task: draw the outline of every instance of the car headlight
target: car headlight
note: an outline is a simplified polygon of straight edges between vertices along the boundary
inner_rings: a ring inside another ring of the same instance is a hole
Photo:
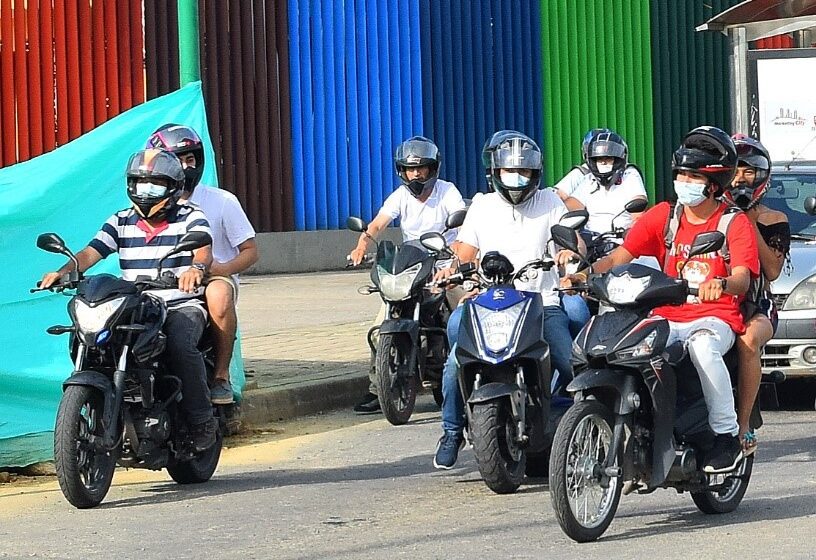
[[[94,333],[99,331],[103,328],[110,317],[119,309],[126,299],[126,295],[103,303],[96,306],[90,306],[80,299],[74,299],[73,306],[74,315],[79,327],[83,332]]]
[[[640,278],[633,278],[629,273],[625,273],[620,276],[609,275],[606,285],[606,290],[610,304],[624,304],[633,303],[637,297],[641,293],[649,286],[651,278],[648,275]]]
[[[812,309],[816,308],[816,274],[799,283],[790,294],[783,305],[782,309],[787,311],[796,310]]]
[[[385,299],[392,301],[401,301],[407,299],[410,295],[411,287],[422,267],[422,263],[419,263],[395,275],[388,272],[382,267],[378,265],[378,274],[380,282],[380,290]]]
[[[476,316],[485,346],[488,350],[494,353],[499,353],[503,351],[510,345],[520,317],[527,306],[528,302],[522,302],[513,306],[497,311],[475,305]]]
[[[654,348],[654,344],[657,337],[657,330],[654,330],[635,346],[617,351],[616,356],[618,360],[626,360],[648,356],[652,355]]]

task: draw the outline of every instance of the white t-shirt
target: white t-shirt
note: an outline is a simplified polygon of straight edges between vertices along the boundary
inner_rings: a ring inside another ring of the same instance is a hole
[[[214,260],[220,263],[224,263],[233,260],[239,253],[238,246],[249,239],[254,238],[256,234],[239,201],[231,192],[222,189],[200,185],[194,190],[190,200],[204,212],[211,229],[213,238],[212,252]],[[236,273],[232,278],[237,282],[239,277]]]
[[[586,175],[572,196],[584,205],[589,215],[589,219],[585,227],[587,230],[598,233],[602,233],[610,231],[612,227],[612,219],[620,213],[624,212],[615,220],[615,227],[629,228],[633,223],[631,215],[624,211],[625,205],[635,198],[647,196],[641,175],[634,167],[629,167],[624,172],[620,183],[613,185],[607,189],[600,185],[592,174]]]
[[[474,199],[457,239],[478,249],[481,256],[491,251],[498,251],[509,259],[516,270],[531,261],[552,253],[552,244],[547,245],[551,237],[550,230],[568,210],[555,192],[548,188],[537,191],[530,199],[518,205],[512,205],[495,192]],[[537,278],[529,282],[516,282],[517,289],[534,292],[541,292],[544,306],[559,306],[559,293],[551,291],[558,286],[558,275],[555,267],[548,272],[540,271]]]
[[[562,192],[565,196],[572,196],[578,187],[589,173],[588,168],[584,165],[572,168],[569,173],[562,178],[554,187],[558,191]]]
[[[388,216],[392,220],[399,218],[404,241],[418,240],[423,234],[430,232],[442,233],[445,228],[445,223],[449,215],[458,210],[465,208],[465,204],[461,195],[453,183],[438,179],[435,184],[430,196],[425,202],[421,202],[414,197],[406,187],[402,185],[390,195],[385,200],[379,214]],[[443,234],[450,245],[456,238],[457,230],[455,229]]]

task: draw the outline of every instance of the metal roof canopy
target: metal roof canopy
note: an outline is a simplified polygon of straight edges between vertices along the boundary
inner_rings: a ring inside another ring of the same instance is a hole
[[[745,41],[753,41],[776,35],[793,32],[816,27],[816,0],[747,0],[722,12],[696,28],[697,31],[720,31],[727,34],[730,29],[739,27],[745,29]]]
[[[776,35],[807,30],[816,27],[816,0],[747,0],[720,13],[703,24],[696,27],[696,31],[720,31],[728,36],[730,45],[729,82],[732,100],[731,108],[732,132],[749,133],[747,65],[748,42]]]

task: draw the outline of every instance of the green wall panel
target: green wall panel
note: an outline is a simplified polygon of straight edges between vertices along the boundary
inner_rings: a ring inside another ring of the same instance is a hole
[[[705,124],[718,126],[730,132],[730,103],[728,85],[728,40],[723,34],[712,32],[696,32],[693,28],[742,0],[651,0],[651,24],[652,80],[654,95],[654,155],[656,183],[656,195],[659,200],[673,196],[671,180],[671,155],[685,133],[692,128]]]
[[[650,6],[649,0],[541,0],[545,135],[546,179],[550,185],[559,179],[574,165],[580,162],[580,144],[585,131],[595,127],[610,127],[624,136],[630,146],[630,160],[644,170],[648,191],[653,194],[655,184]]]

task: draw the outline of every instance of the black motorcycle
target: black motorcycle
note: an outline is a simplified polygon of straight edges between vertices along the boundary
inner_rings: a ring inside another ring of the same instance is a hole
[[[419,242],[409,241],[398,247],[392,241],[386,240],[378,243],[371,273],[372,286],[366,288],[367,293],[379,293],[386,307],[386,316],[382,324],[369,330],[368,336],[378,383],[379,402],[385,417],[393,425],[406,424],[412,415],[419,385],[431,389],[438,405],[442,403],[441,382],[443,368],[448,355],[446,328],[450,308],[443,290],[429,290],[428,285],[432,278],[439,260],[452,257],[449,253],[428,252]],[[462,225],[467,211],[461,210],[450,215],[446,222],[446,231]],[[365,233],[368,225],[359,218],[350,217],[346,224],[351,231]],[[373,338],[377,332],[379,341],[375,346]]]
[[[627,230],[621,227],[615,227],[615,220],[625,213],[633,214],[645,211],[649,202],[645,199],[634,199],[626,204],[624,210],[615,216],[612,220],[612,226],[610,231],[599,233],[585,230],[580,233],[583,238],[587,249],[586,258],[588,262],[593,263],[610,253],[621,244],[625,235]]]
[[[592,318],[577,337],[573,347],[575,378],[566,389],[575,394],[575,402],[557,427],[550,462],[550,498],[560,526],[569,537],[579,542],[594,541],[604,533],[615,515],[622,492],[650,493],[658,488],[673,488],[680,492],[689,491],[695,504],[705,513],[727,513],[737,508],[748,487],[754,459],[752,455],[742,460],[733,471],[720,474],[703,473],[701,457],[711,448],[714,436],[709,427],[707,411],[698,374],[679,341],[668,346],[669,326],[665,319],[648,316],[651,310],[661,305],[681,304],[697,292],[684,280],[670,277],[659,270],[632,263],[616,267],[604,274],[591,275],[583,290],[615,310]],[[708,232],[698,235],[690,248],[689,258],[721,249],[725,237],[720,232]],[[552,233],[561,245],[572,249],[577,243],[575,233],[563,228]],[[734,350],[725,356],[733,378],[736,374]],[[757,407],[751,423],[754,428],[762,422]]]
[[[128,281],[109,274],[84,276],[74,270],[48,289],[54,291],[77,290],[67,305],[72,325],[49,327],[46,332],[53,335],[70,334],[69,350],[75,369],[63,384],[64,391],[57,414],[54,438],[54,452],[57,477],[65,498],[78,509],[97,506],[108,493],[116,464],[129,468],[166,469],[175,481],[182,484],[205,482],[211,478],[219,461],[225,424],[225,407],[215,406],[214,413],[219,421],[216,443],[204,452],[195,453],[184,413],[179,406],[183,389],[181,380],[162,362],[166,339],[162,327],[167,314],[166,302],[149,291],[178,289],[178,280],[172,273],[161,274],[161,262],[171,256],[211,244],[210,235],[200,232],[190,232],[160,261],[157,279],[144,278]],[[37,246],[43,250],[68,256],[77,265],[77,259],[57,234],[49,233],[38,236]],[[212,375],[214,352],[206,334],[200,343],[209,375]]]

